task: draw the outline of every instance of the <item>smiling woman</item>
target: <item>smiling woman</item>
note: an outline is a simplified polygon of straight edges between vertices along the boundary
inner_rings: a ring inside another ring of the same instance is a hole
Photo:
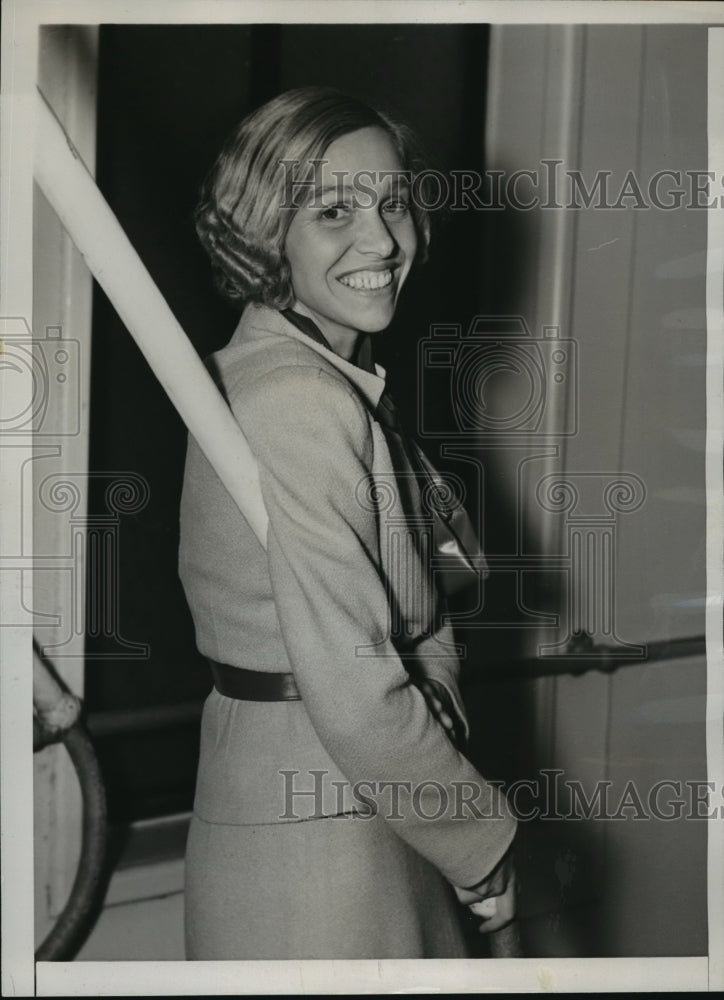
[[[329,145],[320,170],[341,183],[323,187],[319,196],[314,192],[309,202],[298,209],[290,225],[284,249],[291,268],[297,311],[315,320],[336,352],[348,360],[354,356],[362,333],[376,333],[386,328],[392,320],[397,300],[415,258],[418,242],[416,228],[409,206],[409,187],[401,191],[403,165],[388,132],[375,125],[344,135]],[[364,199],[359,192],[361,178],[365,178]]]
[[[192,438],[189,442],[181,510],[180,572],[196,628],[197,647],[210,661],[215,686],[204,707],[198,782],[186,858],[186,938],[188,958],[216,959],[460,957],[467,954],[460,920],[461,900],[493,931],[511,920],[514,883],[509,855],[516,824],[500,792],[485,781],[460,749],[468,729],[458,689],[458,662],[442,594],[432,577],[418,465],[385,388],[385,372],[374,360],[374,336],[388,326],[409,270],[423,254],[429,235],[426,215],[406,194],[422,166],[410,133],[377,111],[328,89],[309,88],[283,94],[246,119],[228,142],[206,184],[197,218],[200,237],[210,254],[222,290],[245,310],[229,345],[211,358],[212,368],[258,460],[269,529],[265,551]]]

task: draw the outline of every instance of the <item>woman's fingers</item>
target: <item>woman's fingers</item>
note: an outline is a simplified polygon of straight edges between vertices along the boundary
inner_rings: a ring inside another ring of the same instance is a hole
[[[469,905],[469,909],[477,916],[481,918],[482,922],[479,929],[480,933],[489,933],[497,930],[511,922],[516,916],[516,886],[514,875],[509,881],[507,888],[502,895],[489,897]]]
[[[468,907],[471,913],[481,921],[479,931],[485,934],[499,930],[509,924],[515,919],[517,890],[515,870],[512,861],[512,854],[509,850],[490,875],[473,889],[466,889],[454,886],[453,887],[459,901]]]
[[[476,916],[486,919],[494,917],[497,913],[497,897],[492,897],[487,899],[471,904],[469,908]]]

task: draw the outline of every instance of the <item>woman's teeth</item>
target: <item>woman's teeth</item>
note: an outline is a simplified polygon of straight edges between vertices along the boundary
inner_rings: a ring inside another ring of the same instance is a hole
[[[340,277],[338,280],[343,284],[354,289],[369,290],[382,288],[388,285],[392,282],[393,275],[391,270],[383,271],[360,271]]]

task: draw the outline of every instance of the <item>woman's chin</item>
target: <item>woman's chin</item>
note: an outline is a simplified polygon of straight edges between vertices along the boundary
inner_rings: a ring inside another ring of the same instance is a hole
[[[395,311],[394,303],[390,303],[388,307],[382,308],[360,310],[355,320],[354,326],[359,332],[372,334],[380,332],[386,329],[392,321]]]

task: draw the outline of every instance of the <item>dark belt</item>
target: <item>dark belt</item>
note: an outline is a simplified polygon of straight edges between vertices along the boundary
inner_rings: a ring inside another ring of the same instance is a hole
[[[252,670],[218,662],[208,659],[216,690],[224,696],[238,700],[259,701],[291,701],[302,700],[293,673],[268,672]]]

